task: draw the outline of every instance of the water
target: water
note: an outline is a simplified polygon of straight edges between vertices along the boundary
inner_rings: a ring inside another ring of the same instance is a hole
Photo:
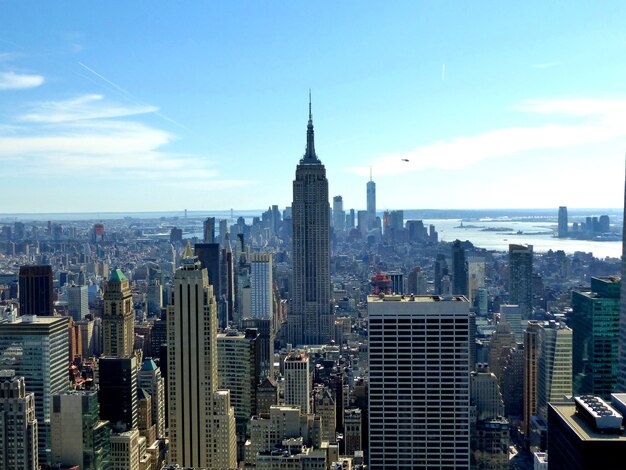
[[[611,257],[620,258],[622,250],[622,241],[599,241],[568,239],[561,239],[553,237],[553,231],[556,226],[555,222],[498,220],[479,220],[467,222],[463,222],[463,226],[470,226],[479,228],[459,228],[462,219],[425,219],[424,224],[434,224],[439,234],[439,240],[449,242],[457,239],[471,241],[475,246],[489,250],[508,251],[508,244],[531,244],[535,252],[543,252],[561,250],[571,254],[577,251],[588,253],[592,252],[595,257],[600,258]],[[483,231],[480,229],[489,227],[513,229],[506,232]],[[520,235],[516,235],[518,231],[524,232]]]

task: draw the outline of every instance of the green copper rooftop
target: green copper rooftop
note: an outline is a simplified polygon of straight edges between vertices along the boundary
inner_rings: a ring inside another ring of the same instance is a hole
[[[153,360],[152,358],[146,358],[143,363],[141,369],[141,371],[153,371],[157,369],[157,365],[156,364]]]
[[[117,269],[113,270],[110,276],[109,281],[119,282],[128,280],[121,270],[120,269]]]

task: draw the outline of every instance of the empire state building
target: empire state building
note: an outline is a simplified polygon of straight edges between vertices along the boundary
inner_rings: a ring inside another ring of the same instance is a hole
[[[309,96],[309,115],[306,150],[297,167],[293,188],[292,216],[293,232],[293,298],[288,320],[288,340],[292,345],[305,344],[325,344],[331,342],[334,323],[333,311],[330,301],[330,212],[328,190],[325,167],[315,153],[311,104]]]

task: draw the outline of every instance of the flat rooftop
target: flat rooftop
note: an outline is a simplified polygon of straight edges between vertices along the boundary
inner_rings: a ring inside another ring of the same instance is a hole
[[[369,295],[367,299],[368,303],[391,302],[416,302],[425,303],[448,302],[468,302],[468,299],[462,295],[447,296],[435,295],[407,295],[392,294],[388,295]]]
[[[600,433],[596,431],[576,413],[576,408],[574,404],[551,404],[551,406],[556,412],[569,426],[578,436],[583,441],[591,441],[596,440],[607,441],[615,441],[626,442],[626,435],[620,434]]]

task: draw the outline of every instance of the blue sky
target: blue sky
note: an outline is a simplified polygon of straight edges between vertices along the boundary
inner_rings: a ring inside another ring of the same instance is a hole
[[[623,201],[626,142],[626,28],[626,2],[496,2],[488,1],[330,2],[64,2],[0,1],[0,164],[2,168],[1,212],[31,212],[255,209],[291,203],[293,176],[305,145],[308,90],[312,89],[317,154],[326,166],[331,195],[343,194],[345,208],[365,208],[365,184],[371,165],[377,185],[378,209],[422,208],[620,207]]]

